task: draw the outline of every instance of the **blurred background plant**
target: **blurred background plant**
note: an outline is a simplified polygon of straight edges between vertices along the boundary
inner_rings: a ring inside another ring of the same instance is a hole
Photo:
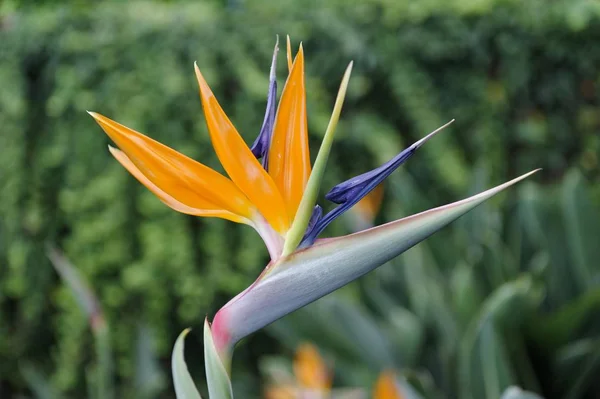
[[[403,147],[454,117],[457,121],[389,179],[377,221],[387,221],[463,197],[537,167],[545,168],[541,175],[480,208],[377,271],[241,342],[234,359],[234,389],[238,397],[260,397],[264,391],[264,364],[274,358],[289,359],[301,342],[311,340],[334,365],[333,387],[372,387],[382,370],[394,370],[424,397],[494,398],[522,394],[513,385],[550,397],[595,398],[600,389],[600,292],[599,288],[600,128],[600,3],[590,0],[396,1],[295,1],[97,2],[92,6],[73,1],[38,4],[7,0],[0,4],[0,248],[0,397],[87,397],[91,371],[101,363],[87,315],[50,265],[46,243],[61,249],[95,292],[110,330],[115,397],[174,397],[169,382],[169,357],[174,340],[186,326],[197,328],[187,337],[187,362],[198,384],[202,375],[201,325],[204,318],[253,281],[269,258],[259,238],[249,229],[216,220],[202,220],[171,212],[124,171],[106,151],[107,140],[84,111],[93,108],[216,168],[217,164],[203,120],[192,66],[195,59],[248,143],[257,135],[263,113],[274,34],[287,34],[304,42],[307,55],[308,123],[315,155],[344,68],[352,58],[355,66],[325,184],[325,188],[388,160]],[[331,234],[341,234],[360,225],[351,216],[330,227]]]

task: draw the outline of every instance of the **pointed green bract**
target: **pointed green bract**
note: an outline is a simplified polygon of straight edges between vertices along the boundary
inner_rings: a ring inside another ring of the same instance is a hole
[[[207,381],[209,392],[209,397],[212,399],[229,399],[233,398],[233,395],[230,378],[227,371],[217,350],[214,343],[210,326],[207,319],[205,320],[204,329],[204,345],[205,365]]]
[[[172,357],[172,369],[173,381],[177,399],[202,399],[190,375],[184,358],[184,342],[185,336],[189,333],[190,329],[186,329],[178,337],[174,346]]]
[[[334,137],[335,132],[345,97],[352,69],[353,63],[351,61],[345,72],[337,95],[332,114],[316,159],[292,225],[287,234],[282,256],[288,255],[295,251],[303,237],[312,214],[317,198]]]
[[[325,240],[306,249],[298,251],[282,259],[274,265],[271,273],[264,275],[246,291],[232,300],[219,311],[219,316],[226,325],[219,326],[228,332],[231,344],[291,312],[300,308],[330,293],[385,263],[426,238],[491,197],[536,172],[536,170],[513,180],[461,201],[433,209],[381,226],[343,237]]]

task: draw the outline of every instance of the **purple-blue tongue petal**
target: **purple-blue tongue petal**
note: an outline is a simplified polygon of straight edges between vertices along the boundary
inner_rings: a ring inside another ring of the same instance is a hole
[[[329,200],[339,205],[327,214],[311,227],[308,228],[302,241],[299,247],[301,248],[311,245],[322,231],[334,220],[357,203],[368,194],[402,164],[416,152],[424,143],[450,124],[455,120],[451,121],[437,129],[404,150],[385,164],[375,169],[357,176],[335,186],[325,197]]]
[[[316,205],[314,208],[308,223],[307,230],[308,231],[312,230],[317,224],[320,220],[322,216],[323,212],[322,208],[320,205]]]
[[[276,71],[276,64],[277,54],[279,50],[278,45],[278,37],[277,39],[274,50],[270,72],[269,85],[266,110],[262,126],[259,134],[252,145],[251,150],[254,155],[257,159],[262,159],[262,164],[265,169],[267,169],[268,159],[268,154],[276,113],[276,98],[277,94]]]

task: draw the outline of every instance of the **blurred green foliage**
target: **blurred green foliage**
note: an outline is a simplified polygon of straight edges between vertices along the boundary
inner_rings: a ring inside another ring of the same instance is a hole
[[[335,298],[348,307],[359,306],[376,325],[345,324],[345,341],[359,342],[381,323],[396,351],[372,349],[381,332],[359,347],[331,352],[340,357],[355,355],[365,363],[347,377],[366,383],[383,364],[428,371],[438,389],[452,397],[494,397],[513,383],[550,396],[557,392],[576,398],[599,390],[590,376],[598,373],[598,326],[589,313],[598,310],[598,206],[600,202],[599,150],[600,4],[585,0],[377,1],[259,1],[134,3],[104,2],[91,6],[67,2],[34,9],[5,6],[0,17],[0,283],[0,396],[27,392],[33,381],[47,378],[56,391],[72,397],[86,396],[86,371],[95,363],[93,338],[87,320],[53,270],[44,250],[46,242],[58,246],[88,279],[102,303],[110,327],[119,397],[142,396],[139,382],[157,375],[148,357],[158,356],[165,381],[173,342],[184,327],[197,327],[188,339],[187,361],[197,381],[201,381],[201,325],[204,318],[253,281],[269,258],[258,236],[251,229],[223,221],[192,218],[172,212],[145,190],[112,159],[105,147],[109,141],[84,110],[96,110],[218,169],[206,130],[192,67],[195,59],[238,129],[250,143],[259,131],[264,109],[271,52],[276,34],[290,34],[295,44],[302,40],[306,49],[309,128],[314,150],[322,137],[341,76],[350,59],[356,63],[326,178],[326,187],[386,161],[399,150],[450,119],[458,120],[389,179],[381,222],[448,202],[541,166],[545,170],[537,180],[486,205],[402,256],[397,262],[351,286]],[[240,398],[257,396],[257,358],[294,342],[274,330],[277,341],[262,332],[246,340],[236,352],[233,368]],[[319,330],[310,307],[305,336],[296,327],[297,340]],[[166,383],[152,389],[167,398],[173,394]],[[329,234],[345,233],[343,222],[330,227]],[[350,315],[332,328],[354,320]],[[283,59],[278,74],[286,76]]]

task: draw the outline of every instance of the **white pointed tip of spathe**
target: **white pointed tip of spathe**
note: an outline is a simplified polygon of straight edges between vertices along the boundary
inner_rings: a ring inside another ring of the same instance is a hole
[[[509,184],[512,182],[516,183],[542,170],[544,168],[537,168],[525,174],[514,179],[510,182],[509,182],[505,184]]]
[[[518,177],[504,184],[505,185],[510,185],[522,180],[542,170],[542,168],[537,168]]]
[[[413,145],[414,149],[416,149],[420,148],[423,144],[436,135],[455,121],[455,119],[453,119],[448,122],[440,127],[436,129],[415,143]]]

